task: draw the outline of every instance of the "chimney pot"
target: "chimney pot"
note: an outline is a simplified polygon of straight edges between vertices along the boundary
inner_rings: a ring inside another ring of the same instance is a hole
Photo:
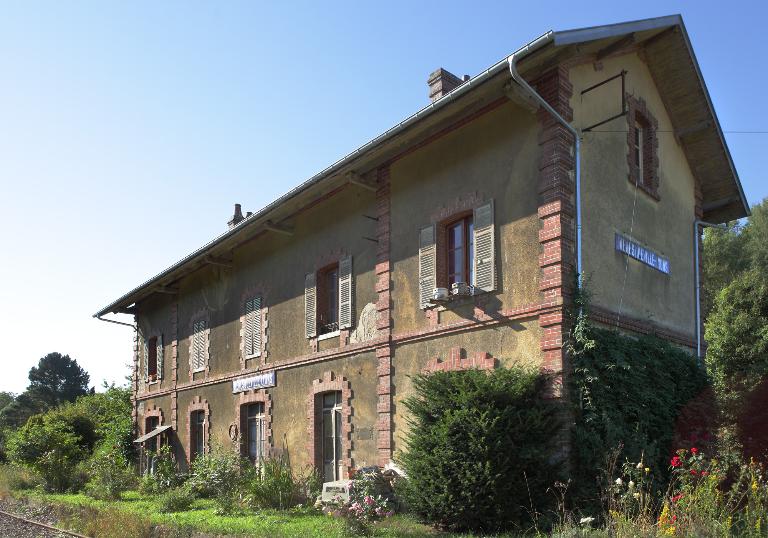
[[[431,73],[428,79],[429,93],[430,100],[433,102],[439,99],[465,82],[469,77],[465,75],[464,80],[458,78],[457,76],[441,67]]]
[[[234,208],[234,213],[231,220],[227,223],[230,230],[245,219],[242,214],[241,204],[237,203]]]

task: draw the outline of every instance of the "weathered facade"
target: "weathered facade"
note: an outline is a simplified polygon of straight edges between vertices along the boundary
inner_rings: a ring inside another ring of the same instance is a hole
[[[575,282],[577,249],[581,249],[584,276],[592,296],[594,321],[637,333],[655,333],[691,350],[696,350],[695,239],[701,219],[720,222],[746,215],[747,205],[679,16],[544,35],[546,45],[521,49],[520,73],[566,121],[580,130],[581,197],[577,201],[574,145],[570,132],[511,79],[506,60],[473,79],[462,80],[441,69],[429,78],[432,104],[258,212],[243,218],[238,209],[226,233],[98,312],[135,315],[133,395],[137,436],[166,424],[179,461],[189,462],[197,453],[231,443],[253,458],[288,452],[294,465],[314,465],[328,480],[346,476],[352,468],[390,462],[407,428],[401,401],[411,393],[410,375],[434,369],[495,368],[523,361],[567,376],[566,315]],[[564,397],[555,385],[551,397]]]

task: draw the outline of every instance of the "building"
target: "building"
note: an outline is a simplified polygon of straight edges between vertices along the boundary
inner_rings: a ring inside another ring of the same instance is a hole
[[[287,452],[295,466],[313,465],[330,481],[347,475],[352,468],[390,462],[407,427],[401,401],[411,393],[411,375],[430,370],[497,367],[525,361],[567,376],[566,317],[578,267],[587,277],[596,322],[634,333],[655,333],[695,352],[697,348],[696,244],[702,221],[721,222],[746,216],[748,207],[681,18],[674,16],[546,34],[474,77],[459,78],[440,68],[429,77],[430,104],[261,210],[244,217],[238,205],[226,232],[96,313],[135,316],[133,396],[136,437],[161,435],[173,444],[180,461],[187,462],[214,445],[232,442],[251,459]],[[542,97],[566,124],[538,101]],[[569,129],[578,131],[578,149]]]

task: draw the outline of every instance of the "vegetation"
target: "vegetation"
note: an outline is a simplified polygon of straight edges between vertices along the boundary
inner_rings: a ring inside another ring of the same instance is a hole
[[[545,399],[548,379],[537,370],[516,367],[488,372],[481,371],[443,372],[417,376],[413,379],[415,395],[405,400],[404,405],[410,414],[409,429],[405,442],[406,448],[398,457],[408,478],[402,492],[408,507],[421,517],[443,527],[458,530],[496,531],[531,522],[530,507],[541,511],[552,502],[547,490],[556,478],[552,447],[557,445],[556,439],[562,428],[551,400]]]
[[[599,478],[607,466],[607,455],[612,454],[620,459],[642,460],[652,469],[657,486],[663,488],[669,478],[666,462],[674,449],[673,442],[677,420],[683,407],[708,387],[706,376],[691,355],[656,337],[634,338],[612,331],[587,327],[582,343],[575,343],[573,353],[573,371],[570,382],[574,408],[572,493],[582,502],[598,502],[601,489],[605,489]],[[705,433],[692,432],[699,437]]]

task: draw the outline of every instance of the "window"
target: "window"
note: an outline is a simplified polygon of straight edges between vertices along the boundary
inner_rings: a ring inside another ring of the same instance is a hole
[[[657,134],[658,122],[649,111],[644,99],[627,96],[628,113],[627,118],[628,136],[627,140],[628,146],[627,160],[629,165],[629,174],[628,178],[631,184],[641,189],[653,198],[659,200],[658,190],[659,184],[658,163],[658,145]]]
[[[149,381],[153,381],[157,380],[158,367],[157,344],[158,340],[156,336],[149,339],[147,346],[147,376]]]
[[[634,145],[633,149],[634,153],[635,170],[637,181],[644,183],[643,164],[644,164],[643,143],[644,129],[642,124],[636,121],[635,124]]]
[[[264,404],[260,402],[244,405],[244,424],[241,425],[244,435],[243,444],[243,448],[250,461],[256,463],[265,457],[265,419]]]
[[[204,320],[200,320],[193,323],[193,331],[191,351],[191,365],[194,372],[204,370],[206,366],[206,334],[207,322]]]
[[[192,411],[190,418],[191,423],[190,434],[190,450],[191,460],[194,460],[197,456],[205,453],[205,411]]]
[[[342,471],[342,416],[341,412],[342,406],[341,402],[342,394],[340,390],[322,394],[322,449],[323,477],[325,482],[340,480],[343,476]]]
[[[450,288],[454,283],[461,282],[469,284],[473,284],[473,272],[474,268],[473,257],[473,237],[474,233],[472,216],[468,215],[450,223],[446,227],[446,253],[447,259],[446,263],[448,280],[446,287]]]
[[[320,335],[334,332],[339,329],[338,317],[339,311],[339,265],[336,263],[318,272],[317,277],[317,316],[318,332]]]

